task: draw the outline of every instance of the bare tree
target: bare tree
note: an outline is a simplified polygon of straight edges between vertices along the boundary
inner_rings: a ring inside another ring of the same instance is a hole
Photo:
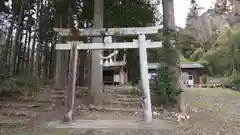
[[[199,16],[192,17],[188,17],[187,25],[185,29],[184,30],[185,34],[192,37],[195,41],[199,43],[205,50],[208,50],[215,47],[215,42],[217,38],[223,29],[224,25],[225,25],[228,23],[226,17],[222,15],[216,14],[214,10],[212,9],[211,9]]]

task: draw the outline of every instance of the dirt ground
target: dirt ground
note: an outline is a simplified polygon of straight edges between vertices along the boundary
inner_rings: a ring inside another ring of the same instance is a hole
[[[184,130],[185,134],[189,134],[190,135],[194,134],[221,135],[239,135],[240,133],[240,92],[234,91],[228,89],[216,88],[199,88],[201,89],[195,88],[197,89],[189,89],[185,90],[185,96],[186,102],[190,104],[192,108],[196,108],[197,112],[193,112],[191,113],[193,121],[193,122],[195,126],[188,129]]]
[[[51,129],[45,125],[47,122],[55,120],[61,120],[64,110],[61,104],[52,103],[48,102],[38,103],[37,105],[36,101],[32,102],[11,102],[11,104],[16,104],[18,105],[7,106],[0,108],[1,111],[12,110],[17,109],[19,116],[13,116],[9,114],[2,116],[0,114],[0,134],[7,135],[88,135],[93,135],[97,134],[106,135],[104,134],[113,135],[123,134],[130,135],[137,135],[141,134],[148,135],[192,135],[240,135],[240,92],[219,88],[190,88],[186,89],[184,94],[186,103],[187,103],[190,109],[189,115],[192,117],[191,122],[189,122],[183,126],[178,125],[175,119],[168,119],[164,114],[158,117],[154,117],[154,119],[167,119],[172,123],[175,128],[174,129],[148,130],[132,130],[134,129],[124,131],[118,130],[108,130],[90,129],[86,130],[80,129]],[[117,119],[140,120],[141,118],[139,113],[130,113],[110,112],[84,111],[80,110],[82,111],[78,111],[78,119],[83,119],[94,120],[99,118],[108,120],[112,119],[115,120]],[[0,104],[7,104],[0,100]],[[25,115],[27,114],[31,114],[31,116]],[[37,116],[30,117],[35,114]]]

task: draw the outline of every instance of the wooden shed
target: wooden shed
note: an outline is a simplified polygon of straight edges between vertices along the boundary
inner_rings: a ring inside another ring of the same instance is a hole
[[[201,83],[201,76],[204,66],[198,63],[188,62],[181,62],[180,64],[182,72],[182,75],[186,76],[182,78],[187,78],[184,80],[182,80],[188,84],[186,85],[196,85]],[[148,65],[149,71],[150,76],[152,74],[150,73],[155,73],[158,66],[158,63],[149,63]]]

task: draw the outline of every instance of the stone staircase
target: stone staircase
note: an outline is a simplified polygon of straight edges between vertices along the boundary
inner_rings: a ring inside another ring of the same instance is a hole
[[[133,113],[140,114],[142,111],[140,96],[141,95],[140,91],[136,90],[135,88],[135,91],[132,87],[128,86],[115,87],[113,86],[107,86],[109,87],[105,87],[104,92],[105,97],[104,100],[104,104],[105,110],[110,111],[119,111],[125,113]]]
[[[133,135],[142,134],[151,134],[149,135],[161,134],[163,130],[167,131],[173,128],[173,125],[168,121],[156,118],[154,118],[153,123],[149,124],[145,124],[142,120],[142,114],[141,100],[140,96],[141,94],[139,90],[134,90],[130,87],[124,86],[119,87],[105,86],[104,93],[104,104],[100,107],[90,106],[91,111],[85,114],[80,114],[84,117],[78,119],[74,122],[68,125],[65,125],[58,121],[53,121],[47,124],[53,128],[71,128],[75,130],[74,134],[104,134],[102,135],[111,134],[135,134]],[[94,133],[88,132],[88,131],[92,131]],[[108,131],[106,133],[101,131]],[[90,115],[88,118],[85,116]],[[87,129],[86,133],[81,133],[86,131]],[[161,133],[159,132],[161,129]]]
[[[119,86],[121,87],[115,86],[105,86],[104,89],[104,102],[102,106],[100,107],[96,107],[93,105],[91,105],[88,107],[90,110],[94,110],[104,112],[118,112],[131,113],[135,113],[140,114],[142,111],[140,96],[141,95],[140,91],[135,88],[134,90],[131,86]],[[51,92],[51,99],[54,101],[64,101],[65,94],[65,90],[61,89],[57,89]],[[78,87],[76,90],[76,99],[80,98],[86,95],[87,95],[87,87]],[[83,110],[87,108],[85,107],[76,105],[78,106],[77,108],[81,110],[83,109]]]
[[[56,89],[52,91],[51,94],[51,99],[54,100],[64,100],[65,94],[65,90],[63,89]]]
[[[64,100],[65,96],[65,91],[66,93],[65,89],[56,89],[52,91],[51,94],[51,98],[53,101],[60,100]],[[89,93],[87,93],[88,90],[87,89],[89,88],[85,87],[77,87],[76,90],[76,96],[77,98],[85,96]]]

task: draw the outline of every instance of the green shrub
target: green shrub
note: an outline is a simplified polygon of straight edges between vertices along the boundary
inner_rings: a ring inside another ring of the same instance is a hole
[[[166,65],[165,66],[159,67],[157,70],[156,87],[157,88],[153,91],[157,94],[158,98],[159,98],[163,99],[161,104],[168,106],[176,105],[178,102],[178,100],[180,93],[183,91],[179,89],[176,89],[178,88],[173,86],[175,86],[174,83],[178,82],[176,75],[177,74]]]
[[[9,74],[5,73],[0,73],[0,84],[1,84],[6,80],[10,78]]]
[[[223,83],[224,87],[225,87],[236,90],[240,91],[240,72],[236,72],[230,76],[230,78]]]
[[[240,84],[240,72],[236,72],[232,74],[234,75],[231,76],[232,83],[235,84]]]
[[[201,77],[202,81],[203,84],[207,84],[208,79],[207,76],[208,75],[204,75]]]

